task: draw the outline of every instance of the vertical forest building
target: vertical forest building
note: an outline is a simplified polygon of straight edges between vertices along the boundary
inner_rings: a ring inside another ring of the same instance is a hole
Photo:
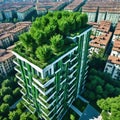
[[[87,22],[87,18],[86,14],[82,14],[78,12],[70,12],[65,11],[59,12],[49,13],[41,18],[37,18],[35,22],[32,25],[30,31],[20,36],[20,42],[14,50],[13,53],[17,58],[13,61],[16,65],[15,69],[17,72],[16,76],[19,80],[18,83],[21,87],[21,93],[23,94],[22,98],[28,110],[32,113],[37,113],[38,116],[46,120],[60,120],[69,107],[76,98],[80,94],[84,91],[85,81],[87,74],[88,64],[87,66],[88,60],[87,58],[88,54],[88,46],[90,35],[91,30],[91,26],[86,24]]]

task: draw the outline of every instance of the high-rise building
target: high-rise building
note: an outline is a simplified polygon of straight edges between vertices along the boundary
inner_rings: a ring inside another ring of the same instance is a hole
[[[90,36],[91,26],[87,25],[84,26],[86,27],[81,28],[78,35],[78,33],[73,37],[68,37],[67,35],[66,39],[72,42],[68,42],[67,47],[63,47],[62,50],[65,50],[56,55],[52,56],[44,63],[44,67],[40,67],[39,61],[35,63],[35,58],[30,58],[22,52],[18,52],[19,47],[15,47],[17,48],[13,51],[13,53],[16,57],[17,58],[13,61],[16,65],[15,69],[18,73],[15,76],[19,79],[18,84],[22,87],[21,92],[23,95],[22,97],[25,103],[25,105],[28,109],[30,111],[33,113],[37,112],[37,113],[40,118],[44,118],[46,120],[60,120],[69,107],[79,94],[80,94],[84,91],[85,81],[87,74],[88,64],[87,66],[88,60],[87,58],[88,54],[88,45]]]

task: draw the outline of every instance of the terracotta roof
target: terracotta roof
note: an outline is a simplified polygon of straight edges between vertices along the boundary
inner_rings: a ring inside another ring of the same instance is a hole
[[[109,62],[120,65],[120,58],[119,58],[115,56],[109,56],[108,59]]]
[[[112,50],[120,52],[120,38],[119,40],[115,40],[113,46]]]
[[[107,33],[109,34],[106,33],[102,34],[103,35],[97,36],[98,37],[92,35],[91,39],[92,37],[92,39],[89,44],[91,47],[101,48],[105,48],[108,44],[109,40],[110,41],[112,34],[112,32]]]
[[[0,40],[3,40],[4,38],[11,37],[11,34],[7,33],[3,34],[1,37],[0,35]]]
[[[83,0],[74,0],[73,2],[68,5],[63,9],[68,10],[73,10],[79,6],[79,5],[83,3]]]
[[[1,57],[0,55],[0,62],[3,62],[10,58],[14,56],[12,53],[6,50],[5,55],[4,53]]]
[[[15,33],[20,31],[27,27],[28,26],[20,25],[22,26],[18,26],[10,31],[8,32],[12,33]]]
[[[17,12],[24,12],[28,10],[34,6],[31,5],[29,6],[27,6],[18,10]]]
[[[114,34],[116,35],[120,35],[120,23],[119,21],[115,29]]]

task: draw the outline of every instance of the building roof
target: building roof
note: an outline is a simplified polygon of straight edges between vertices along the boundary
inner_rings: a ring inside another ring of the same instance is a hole
[[[110,33],[105,33],[99,36],[93,36],[92,34],[91,39],[92,39],[89,44],[91,47],[101,48],[105,48],[108,44],[109,40],[110,41],[112,34],[112,32],[108,32]]]
[[[73,10],[80,6],[83,2],[83,0],[74,0],[73,2],[68,5],[63,9],[67,10]]]
[[[88,1],[87,1],[83,8],[83,11],[90,12],[88,11],[89,7],[92,11],[93,8],[98,8],[99,6],[99,12],[103,12],[114,13],[120,13],[120,1],[104,0],[106,1],[102,0],[90,0]]]
[[[119,21],[115,29],[114,34],[115,35],[120,35],[120,23]]]
[[[120,65],[120,58],[119,58],[116,56],[111,56],[111,55],[108,57],[108,61],[112,63]]]
[[[120,52],[120,38],[119,40],[115,40],[113,46],[112,50]]]
[[[11,34],[10,33],[6,33],[0,36],[0,40],[2,40],[8,37],[11,37]]]
[[[30,5],[28,6],[26,6],[18,10],[17,12],[21,12],[22,13],[28,10],[34,6]]]
[[[99,23],[93,22],[89,22],[90,25],[94,25],[92,26],[97,29],[99,31],[108,33],[111,27],[111,22],[109,21],[102,21]]]
[[[10,58],[14,56],[11,52],[6,50],[6,52],[1,56],[0,57],[0,62],[4,62]]]
[[[20,25],[22,26],[18,26],[10,31],[8,32],[12,33],[15,33],[20,31],[27,27],[28,26]]]
[[[109,32],[111,26],[111,22],[109,21],[101,21],[99,26],[98,29],[100,31],[105,32]]]

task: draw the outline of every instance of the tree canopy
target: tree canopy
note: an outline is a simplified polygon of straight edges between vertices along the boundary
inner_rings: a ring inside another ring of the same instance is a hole
[[[117,97],[104,99],[99,100],[97,103],[97,104],[102,110],[102,114],[101,112],[102,118],[104,120],[120,120],[120,96]]]
[[[22,55],[24,55],[21,53],[23,53],[30,57],[29,61],[31,58],[37,60],[42,62],[40,63],[48,62],[46,61],[49,60],[44,58],[44,56],[48,55],[48,59],[50,55],[46,54],[46,53],[48,49],[51,50],[46,46],[50,46],[52,50],[52,54],[57,55],[56,53],[58,53],[64,50],[63,48],[62,50],[65,41],[64,41],[67,36],[71,36],[69,35],[79,31],[85,27],[87,27],[86,26],[88,19],[86,14],[78,12],[74,12],[62,11],[57,11],[53,13],[48,13],[47,15],[37,18],[36,19],[32,24],[31,28],[30,28],[29,32],[24,33],[19,37],[20,43],[18,46],[19,47],[18,50],[16,46],[16,50]],[[69,46],[68,44],[65,46]],[[64,47],[64,48],[68,48],[66,47]],[[45,50],[40,50],[43,49]],[[41,51],[43,52],[40,52]],[[51,53],[50,54],[51,56]]]

